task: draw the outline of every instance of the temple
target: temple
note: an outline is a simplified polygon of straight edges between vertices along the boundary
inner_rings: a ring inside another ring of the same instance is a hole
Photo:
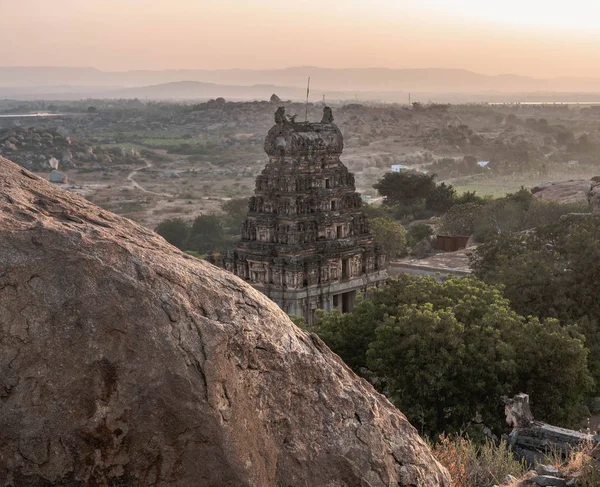
[[[367,217],[361,211],[362,198],[355,190],[354,177],[339,159],[343,149],[343,135],[334,123],[331,108],[325,107],[322,121],[318,123],[298,123],[285,115],[284,108],[279,108],[275,115],[275,124],[267,134],[264,146],[270,160],[256,180],[255,195],[250,198],[248,215],[242,227],[242,238],[235,251],[229,252],[223,257],[225,268],[248,282],[273,300],[288,314],[302,317],[312,324],[314,311],[319,308],[328,311],[336,307],[345,312],[352,310],[357,292],[374,285],[387,277],[384,252],[380,245],[374,244]]]

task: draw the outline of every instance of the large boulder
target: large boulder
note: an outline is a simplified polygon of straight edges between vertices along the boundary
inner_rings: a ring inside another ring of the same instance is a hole
[[[590,191],[594,182],[589,180],[571,180],[567,181],[562,181],[545,183],[532,188],[533,198],[538,200],[566,204],[580,204],[584,206],[588,204],[589,196]]]
[[[316,336],[298,329],[274,303],[236,277],[182,253],[145,228],[100,209],[80,197],[61,190],[0,157],[0,485],[29,486],[69,485],[245,486],[450,486],[449,477],[403,415],[365,381],[357,377]]]

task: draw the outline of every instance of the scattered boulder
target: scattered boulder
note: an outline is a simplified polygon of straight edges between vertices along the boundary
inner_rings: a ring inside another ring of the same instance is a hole
[[[588,204],[589,193],[593,183],[589,180],[570,180],[566,181],[552,182],[539,185],[531,189],[534,199],[544,201],[548,201],[565,204],[575,203]]]
[[[433,254],[434,250],[430,237],[426,237],[413,246],[411,250],[411,255],[412,255],[418,258],[423,258],[427,256]]]
[[[272,94],[270,98],[270,102],[273,103],[280,103],[281,101],[281,100],[276,94]]]
[[[542,464],[540,464],[536,466],[536,472],[540,475],[549,476],[560,477],[564,477],[561,473],[556,467]]]
[[[600,213],[600,183],[594,182],[591,187],[589,194],[589,202],[591,209],[592,213]]]
[[[535,484],[541,487],[567,487],[567,482],[562,478],[546,475],[539,475],[531,479],[531,483]]]
[[[56,187],[0,157],[0,432],[0,484],[5,485],[81,485],[280,486],[449,487],[451,480],[406,418],[364,380],[357,377],[317,336],[298,329],[272,301],[236,277],[181,252],[144,227],[100,209],[84,199]]]
[[[50,175],[49,181],[52,183],[59,184],[63,184],[68,182],[68,178],[65,174],[55,170],[53,170]]]

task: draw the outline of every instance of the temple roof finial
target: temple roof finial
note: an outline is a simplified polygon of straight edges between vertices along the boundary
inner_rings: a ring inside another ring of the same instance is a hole
[[[284,107],[279,107],[275,113],[274,118],[275,123],[277,124],[286,122],[285,109]]]
[[[326,106],[323,110],[323,117],[321,121],[321,123],[333,123],[334,119],[333,115],[332,110],[330,107]]]

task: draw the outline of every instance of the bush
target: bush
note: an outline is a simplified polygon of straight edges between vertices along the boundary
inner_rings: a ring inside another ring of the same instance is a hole
[[[375,237],[375,242],[382,244],[387,254],[387,259],[392,259],[406,255],[406,231],[402,225],[389,218],[382,218],[380,217],[371,219],[371,229]]]
[[[499,235],[479,247],[473,257],[472,265],[477,276],[490,284],[503,286],[505,295],[518,313],[536,316],[541,319],[557,318],[563,326],[576,322],[586,338],[586,345],[590,350],[590,368],[598,384],[600,380],[600,302],[598,298],[597,281],[600,274],[600,215],[573,215],[561,218],[558,222],[540,227],[524,234],[511,234]]]
[[[413,224],[408,228],[407,235],[407,244],[411,247],[422,241],[424,239],[429,237],[433,235],[433,231],[430,225],[422,224]]]
[[[352,313],[342,314],[335,310],[327,314],[319,314],[315,332],[359,374],[365,368],[386,382],[382,390],[421,432],[434,435],[444,432],[463,431],[477,421],[500,431],[505,421],[500,397],[525,391],[531,395],[534,414],[541,419],[564,424],[571,418],[591,385],[582,338],[574,327],[562,327],[552,320],[541,322],[537,319],[520,316],[509,308],[509,303],[497,289],[474,278],[453,278],[440,282],[434,279],[402,275],[371,291],[369,299],[359,299]]]
[[[186,247],[190,229],[188,224],[180,218],[175,218],[173,219],[169,219],[162,222],[156,227],[155,232],[162,236],[167,241],[181,250],[185,250]]]
[[[502,484],[507,474],[518,478],[524,474],[527,469],[524,463],[515,460],[512,453],[508,448],[504,440],[497,445],[489,440],[479,446],[469,439],[459,436],[450,437],[442,435],[437,443],[432,446],[433,453],[437,458],[448,470],[454,482],[455,487],[489,487]]]
[[[474,233],[476,224],[478,222],[483,211],[483,206],[475,203],[467,203],[453,206],[441,219],[438,233],[444,235],[471,235]]]

